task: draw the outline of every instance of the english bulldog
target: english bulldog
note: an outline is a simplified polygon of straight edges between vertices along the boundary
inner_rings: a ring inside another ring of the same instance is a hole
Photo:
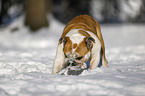
[[[65,68],[71,64],[73,66],[75,66],[87,68],[88,65],[85,63],[89,61],[89,68],[87,69],[94,69],[98,66],[100,62],[102,66],[106,66],[107,68],[107,61],[105,55],[105,48],[103,39],[100,28],[99,23],[94,19],[90,16],[86,15],[81,15],[72,19],[65,27],[61,36],[59,40],[58,46],[54,63],[53,68],[53,72],[51,73],[55,74],[57,73],[64,68]]]

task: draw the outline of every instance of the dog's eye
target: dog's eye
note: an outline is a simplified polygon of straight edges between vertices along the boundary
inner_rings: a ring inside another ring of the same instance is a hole
[[[65,53],[67,54],[64,53],[65,57],[68,58],[70,58],[71,57],[69,53]]]
[[[68,57],[64,52],[65,57],[68,58]]]
[[[75,58],[78,60],[80,60],[84,57],[82,56],[80,57]]]

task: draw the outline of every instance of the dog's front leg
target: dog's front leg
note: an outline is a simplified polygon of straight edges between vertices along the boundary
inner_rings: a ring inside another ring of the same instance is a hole
[[[92,50],[92,56],[90,62],[90,69],[96,69],[94,68],[98,67],[100,61],[100,57],[101,53],[100,55],[101,49],[101,45],[100,41],[96,40],[96,42],[93,47]]]
[[[96,66],[97,68],[100,61],[100,53],[95,53],[92,57],[92,58],[90,62],[90,68],[91,70],[96,68]]]
[[[53,66],[53,72],[51,73],[55,74],[62,69],[62,66],[64,62],[64,57],[63,48],[63,44],[58,44],[58,46],[55,59]]]

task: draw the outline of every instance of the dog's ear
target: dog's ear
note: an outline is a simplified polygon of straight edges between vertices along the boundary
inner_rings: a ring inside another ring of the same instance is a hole
[[[93,43],[95,43],[95,39],[91,37],[87,37],[86,40],[86,45],[88,49],[91,49],[93,47]]]
[[[66,40],[67,42],[66,37],[61,37],[59,40],[60,45],[62,43],[64,43],[64,46],[66,42]]]

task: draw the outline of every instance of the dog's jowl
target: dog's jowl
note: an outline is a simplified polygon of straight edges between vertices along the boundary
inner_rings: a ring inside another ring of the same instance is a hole
[[[62,34],[59,40],[57,51],[53,67],[53,74],[55,74],[65,68],[69,66],[69,70],[72,66],[72,68],[76,66],[78,68],[89,69],[95,69],[100,64],[103,66],[107,66],[107,61],[105,55],[105,48],[103,38],[101,32],[100,27],[97,21],[91,17],[87,15],[81,15],[76,17],[69,22],[64,29]],[[89,60],[89,65],[87,63]],[[75,71],[71,71],[69,72],[74,72]],[[77,75],[79,73],[78,71]],[[89,66],[89,68],[87,67]],[[82,72],[81,70],[80,72]],[[74,73],[70,73],[72,74]]]

